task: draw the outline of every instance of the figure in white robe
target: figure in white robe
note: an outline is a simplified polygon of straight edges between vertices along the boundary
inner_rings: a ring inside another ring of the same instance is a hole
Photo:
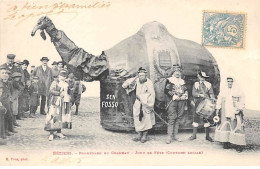
[[[234,78],[232,77],[228,77],[227,80],[227,84],[222,88],[218,97],[217,103],[216,106],[217,112],[216,110],[217,115],[221,113],[221,123],[217,125],[215,133],[215,141],[221,142],[224,143],[224,149],[230,148],[231,144],[237,145],[236,148],[238,152],[242,152],[242,146],[246,145],[245,134],[245,132],[243,124],[243,110],[245,105],[244,102],[244,96],[240,88],[235,84],[233,84],[234,82]]]
[[[134,141],[140,141],[143,143],[147,141],[148,130],[152,128],[155,123],[154,105],[155,99],[155,93],[152,81],[150,79],[146,78],[146,70],[142,68],[139,68],[138,75],[138,77],[132,78],[127,80],[123,83],[122,87],[126,89],[127,93],[131,92],[128,90],[136,90],[136,98],[135,102],[133,106],[133,114],[135,129],[138,134],[138,138],[134,138]]]

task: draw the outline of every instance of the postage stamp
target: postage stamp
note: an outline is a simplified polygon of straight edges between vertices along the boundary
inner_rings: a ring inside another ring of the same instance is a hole
[[[216,12],[204,11],[203,14],[203,20],[202,41],[202,45],[205,46],[218,47],[239,48],[245,48],[245,40],[246,18],[246,14],[244,13],[240,13],[220,12]]]

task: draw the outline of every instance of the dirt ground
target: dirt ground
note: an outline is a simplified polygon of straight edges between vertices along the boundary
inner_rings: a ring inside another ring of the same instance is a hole
[[[79,111],[79,115],[73,115],[73,128],[70,130],[63,130],[63,133],[67,136],[63,139],[57,138],[52,141],[48,141],[48,132],[43,130],[45,120],[45,116],[37,114],[37,118],[26,118],[17,122],[22,126],[17,129],[18,133],[6,139],[8,145],[0,146],[0,166],[2,161],[5,165],[22,164],[9,161],[5,158],[11,158],[15,154],[26,154],[26,157],[41,159],[51,162],[54,158],[54,152],[71,152],[75,156],[80,156],[80,154],[87,158],[88,154],[86,153],[103,153],[108,152],[111,158],[123,152],[130,154],[126,159],[126,163],[132,160],[130,155],[138,154],[137,156],[141,159],[145,158],[144,154],[151,152],[156,158],[158,160],[165,155],[167,158],[175,153],[184,152],[186,155],[178,155],[182,160],[192,158],[198,159],[196,158],[212,157],[211,165],[218,164],[214,159],[222,159],[227,156],[230,158],[239,159],[243,158],[244,163],[248,162],[253,163],[260,164],[260,162],[254,161],[253,159],[259,159],[260,155],[260,147],[251,145],[247,146],[245,150],[241,153],[237,153],[234,149],[223,149],[221,144],[214,142],[212,143],[205,140],[205,134],[202,132],[198,133],[197,139],[193,141],[187,141],[192,131],[190,130],[180,132],[179,137],[184,141],[180,142],[174,142],[168,145],[165,145],[166,133],[154,133],[149,135],[149,140],[145,143],[135,142],[131,139],[136,135],[135,133],[115,132],[106,130],[100,125],[99,102],[99,98],[83,98],[81,104]],[[40,156],[41,152],[47,152],[47,155],[42,158]],[[193,156],[187,155],[189,152],[193,152]],[[236,161],[236,164],[239,164],[243,161]],[[84,164],[77,161],[76,164]],[[212,138],[215,133],[211,133]],[[31,157],[34,153],[35,157]],[[195,154],[199,155],[195,158]],[[156,164],[160,164],[159,160]]]

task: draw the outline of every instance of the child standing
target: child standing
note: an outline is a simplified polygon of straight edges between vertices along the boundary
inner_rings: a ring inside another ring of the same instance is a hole
[[[39,77],[35,76],[33,77],[32,78],[32,82],[30,86],[29,87],[30,101],[29,99],[30,111],[29,117],[31,118],[35,118],[35,114],[39,105],[39,84],[38,86]]]

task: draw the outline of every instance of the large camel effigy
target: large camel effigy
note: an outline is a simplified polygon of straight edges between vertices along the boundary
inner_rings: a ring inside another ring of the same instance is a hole
[[[183,70],[183,78],[185,79],[189,93],[191,95],[192,86],[197,79],[197,71],[201,70],[206,72],[211,77],[207,80],[212,83],[215,95],[219,93],[220,77],[218,66],[214,58],[206,48],[195,42],[189,40],[179,39],[171,35],[167,30],[164,25],[156,21],[145,24],[135,35],[131,36],[120,42],[110,49],[103,51],[100,56],[95,56],[76,46],[74,42],[69,39],[63,31],[57,29],[51,20],[46,16],[40,18],[37,24],[33,29],[31,35],[34,36],[37,30],[41,31],[40,35],[45,41],[46,37],[45,32],[50,36],[51,40],[62,59],[68,66],[69,71],[73,72],[76,77],[84,81],[92,81],[96,80],[100,81],[100,116],[101,124],[104,128],[112,130],[118,130],[129,131],[134,130],[132,108],[135,98],[135,92],[126,93],[121,84],[127,79],[136,76],[137,69],[142,66],[148,70],[148,77],[153,81],[156,95],[156,100],[154,109],[157,114],[155,130],[165,130],[167,125],[164,121],[167,121],[167,119],[164,89],[166,80],[173,73],[173,64],[178,64],[182,66]],[[184,116],[180,124],[182,129],[192,128],[192,114],[194,107],[192,103],[192,97],[189,96]]]

